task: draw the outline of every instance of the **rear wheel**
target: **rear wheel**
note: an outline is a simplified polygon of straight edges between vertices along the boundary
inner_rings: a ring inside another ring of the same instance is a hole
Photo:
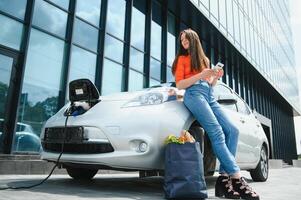
[[[268,160],[268,156],[267,152],[266,147],[262,146],[262,148],[260,154],[260,159],[258,164],[256,168],[252,170],[250,170],[250,174],[253,180],[259,182],[263,182],[267,180],[269,171]]]
[[[98,171],[98,169],[94,169],[78,168],[70,167],[66,167],[67,172],[69,175],[71,177],[76,180],[90,180],[95,176]]]

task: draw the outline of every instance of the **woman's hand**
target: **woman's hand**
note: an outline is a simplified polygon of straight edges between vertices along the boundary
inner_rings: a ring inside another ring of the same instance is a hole
[[[223,69],[219,69],[217,73],[217,79],[221,78],[224,74],[224,70]]]
[[[209,80],[213,77],[216,77],[218,75],[218,71],[217,71],[213,69],[204,69],[200,74],[200,80],[211,81]]]
[[[217,82],[218,79],[224,75],[224,73],[223,69],[220,69],[216,70],[217,75],[212,77],[208,83],[213,86],[215,86]]]

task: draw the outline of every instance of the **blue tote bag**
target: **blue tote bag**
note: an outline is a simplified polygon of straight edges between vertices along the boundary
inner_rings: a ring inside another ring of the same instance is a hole
[[[184,199],[203,199],[208,197],[207,192],[206,185],[204,177],[203,162],[203,156],[200,150],[200,144],[197,142],[193,143],[189,143],[181,144],[171,143],[167,144],[165,154],[165,168],[164,185],[165,197],[168,199],[175,199],[179,198]]]

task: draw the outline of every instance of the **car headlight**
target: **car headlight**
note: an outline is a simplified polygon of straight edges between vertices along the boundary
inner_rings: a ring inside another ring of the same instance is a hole
[[[166,99],[165,95],[163,93],[159,92],[150,92],[148,93],[147,93],[137,97],[123,105],[122,107],[124,108],[129,107],[142,106],[151,105],[155,105],[163,103]]]

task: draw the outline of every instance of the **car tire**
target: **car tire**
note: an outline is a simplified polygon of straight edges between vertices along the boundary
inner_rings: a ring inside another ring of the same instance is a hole
[[[66,170],[69,176],[76,180],[90,180],[95,176],[98,171],[98,169],[92,169],[78,168],[70,167],[66,167]]]
[[[265,182],[267,180],[269,171],[268,158],[267,150],[266,147],[262,146],[260,153],[260,158],[258,164],[256,168],[252,170],[250,170],[250,174],[253,180],[253,181],[260,182]]]

